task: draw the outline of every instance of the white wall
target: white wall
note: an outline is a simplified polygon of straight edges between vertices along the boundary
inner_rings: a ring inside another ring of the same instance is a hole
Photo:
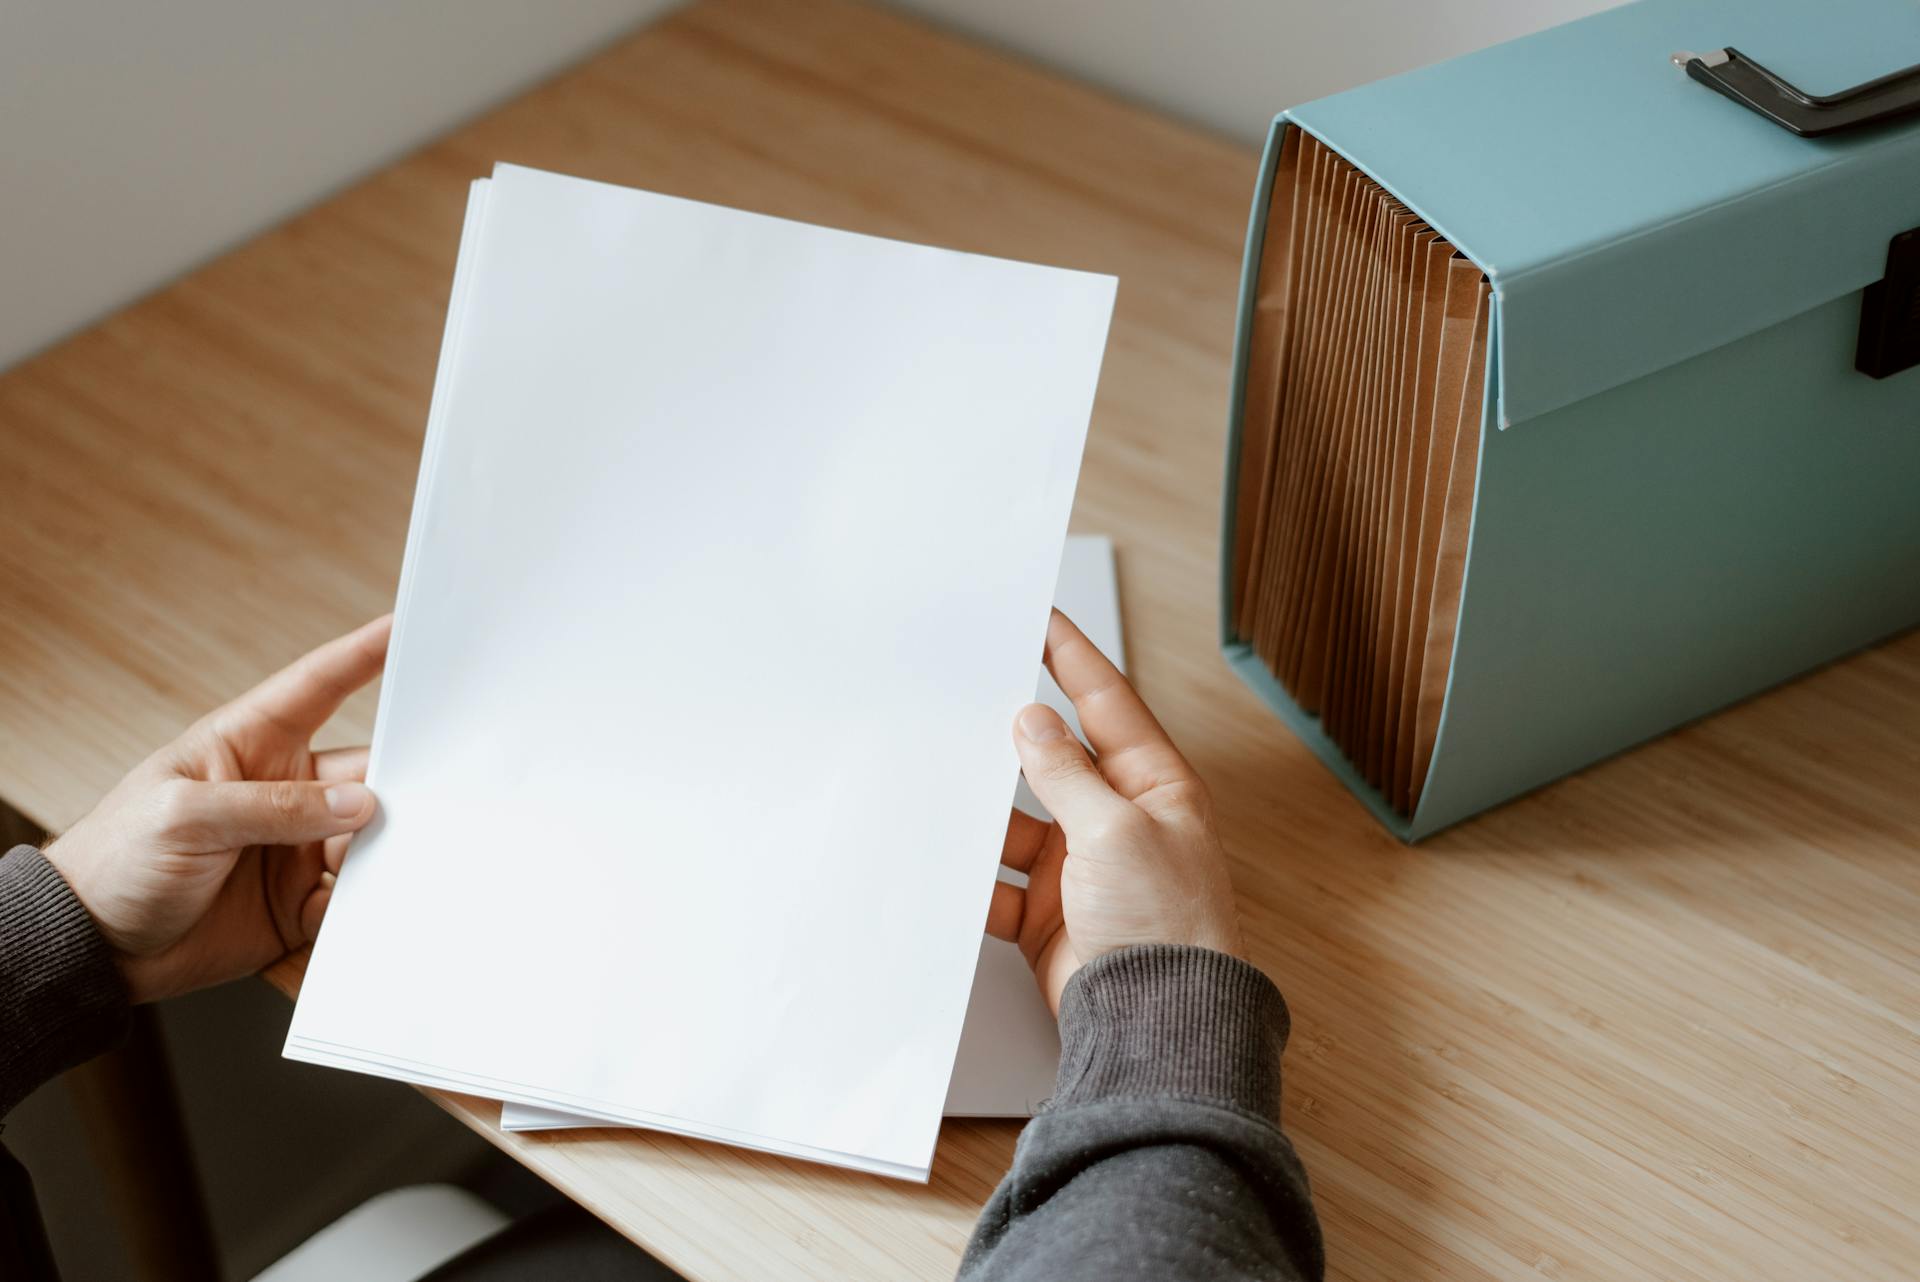
[[[1008,48],[1199,124],[1250,142],[1261,140],[1272,117],[1286,107],[1610,8],[1620,0],[894,0],[900,6]]]
[[[0,370],[580,56],[668,5],[667,0],[99,0],[0,0]]]
[[[673,2],[665,0],[0,0],[0,370],[565,64]],[[905,7],[1239,138],[1254,140],[1278,108],[1604,8],[1611,0],[896,0]]]

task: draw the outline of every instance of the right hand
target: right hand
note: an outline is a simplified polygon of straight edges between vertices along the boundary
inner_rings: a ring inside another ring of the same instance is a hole
[[[1160,943],[1198,946],[1240,956],[1244,949],[1225,857],[1205,787],[1122,673],[1057,609],[1050,620],[1044,661],[1076,711],[1097,759],[1091,757],[1060,716],[1043,704],[1030,704],[1017,715],[1013,734],[1027,784],[1055,818],[1048,824],[1016,810],[1011,814],[1002,863],[1029,876],[1025,889],[1000,881],[994,888],[987,928],[996,937],[1018,943],[1056,1015],[1065,984],[1082,965],[1105,953],[1133,945]]]

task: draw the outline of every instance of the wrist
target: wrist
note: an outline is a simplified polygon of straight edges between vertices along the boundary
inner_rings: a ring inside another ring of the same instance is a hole
[[[1062,1061],[1052,1109],[1105,1099],[1176,1095],[1211,1100],[1268,1118],[1278,1117],[1280,1082],[1279,1060],[1290,1027],[1287,1009],[1278,989],[1254,966],[1224,952],[1187,945],[1153,944],[1120,949],[1087,962],[1068,983],[1061,1000]]]
[[[104,911],[104,896],[93,875],[93,862],[85,856],[83,840],[76,845],[71,831],[51,839],[36,852],[57,874],[71,896],[85,912],[94,929],[124,971],[121,948]]]
[[[20,846],[0,858],[0,1026],[7,1030],[0,1042],[0,1115],[47,1078],[111,1047],[124,1033],[128,1016],[128,989],[112,950],[55,865],[32,847]]]
[[[51,840],[38,853],[60,878],[86,916],[101,941],[130,1002],[137,1006],[167,994],[154,992],[142,981],[139,952],[133,945],[133,939],[111,913],[114,907],[124,908],[124,895],[117,895],[110,877],[104,876],[99,860],[89,855],[90,845],[80,825]]]

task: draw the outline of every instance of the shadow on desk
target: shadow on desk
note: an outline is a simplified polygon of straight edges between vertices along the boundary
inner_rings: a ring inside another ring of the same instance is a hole
[[[1778,1241],[1779,1258],[1823,1250],[1807,1223],[1853,1223],[1865,1198],[1896,1206],[1913,1187],[1904,1157],[1920,1134],[1899,1101],[1910,1092],[1896,1047],[1908,1045],[1920,902],[1920,633],[1850,658],[1409,848],[1390,838],[1277,721],[1252,744],[1239,741],[1240,719],[1195,755],[1214,788],[1259,961],[1286,991],[1295,1021],[1286,1061],[1286,1124],[1313,1178],[1334,1276],[1457,1278],[1564,1269],[1568,1276],[1613,1276],[1632,1258],[1680,1272],[1686,1261]],[[1788,1190],[1806,1217],[1778,1216],[1756,1229],[1747,1202],[1756,1189]],[[1845,1141],[1857,1151],[1845,1182],[1812,1156]]]

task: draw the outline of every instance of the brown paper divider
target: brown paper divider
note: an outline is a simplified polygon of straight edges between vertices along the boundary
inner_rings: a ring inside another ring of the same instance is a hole
[[[1350,418],[1354,385],[1355,352],[1365,317],[1363,298],[1367,264],[1366,244],[1373,213],[1371,194],[1354,175],[1350,201],[1343,202],[1344,268],[1336,279],[1338,320],[1324,354],[1326,399],[1323,425],[1326,447],[1317,483],[1312,517],[1303,546],[1306,552],[1297,607],[1300,644],[1295,666],[1298,695],[1304,705],[1324,714],[1328,668],[1331,601],[1336,592],[1346,546],[1338,533],[1344,527],[1351,456]]]
[[[1345,648],[1345,631],[1350,601],[1362,497],[1360,491],[1364,444],[1363,408],[1375,310],[1371,302],[1378,273],[1377,247],[1387,214],[1377,191],[1363,192],[1359,212],[1363,224],[1357,241],[1358,263],[1352,284],[1354,325],[1348,336],[1349,346],[1337,356],[1339,376],[1333,432],[1338,445],[1323,533],[1317,545],[1328,550],[1314,606],[1319,613],[1315,626],[1321,647],[1317,675],[1308,678],[1318,686],[1322,720],[1337,739]]]
[[[1436,236],[1424,242],[1419,329],[1414,362],[1412,399],[1408,415],[1409,465],[1407,508],[1399,534],[1398,623],[1389,653],[1390,664],[1381,787],[1384,795],[1397,806],[1406,772],[1410,771],[1411,753],[1403,757],[1400,750],[1408,735],[1407,655],[1418,623],[1416,613],[1420,537],[1432,464],[1432,409],[1444,320],[1449,263],[1454,252],[1450,244]]]
[[[1292,365],[1294,395],[1289,398],[1285,430],[1291,447],[1284,483],[1274,507],[1275,592],[1268,605],[1267,624],[1273,650],[1272,664],[1283,680],[1291,683],[1286,646],[1291,634],[1288,626],[1301,572],[1295,551],[1301,541],[1300,530],[1310,518],[1307,477],[1319,466],[1319,454],[1324,447],[1323,430],[1324,398],[1314,394],[1338,295],[1335,279],[1344,265],[1336,229],[1344,193],[1351,188],[1351,178],[1328,150],[1316,146],[1319,180],[1313,283],[1308,303],[1315,323],[1302,329]]]
[[[1420,677],[1409,810],[1417,803],[1434,748],[1450,664],[1463,582],[1482,428],[1485,365],[1491,302],[1489,284],[1480,278],[1475,296],[1475,314],[1462,391],[1456,411],[1455,444],[1433,575],[1434,590]]]
[[[1255,292],[1246,371],[1239,478],[1236,493],[1236,531],[1230,579],[1236,596],[1229,606],[1241,631],[1250,612],[1249,591],[1257,576],[1259,547],[1270,491],[1283,366],[1300,257],[1296,240],[1300,166],[1300,131],[1290,129],[1283,142],[1272,184]]]
[[[1415,566],[1412,623],[1407,652],[1393,800],[1398,809],[1410,813],[1413,799],[1417,704],[1435,589],[1434,576],[1458,429],[1459,406],[1465,382],[1481,283],[1480,269],[1457,255],[1447,261],[1445,303],[1434,383],[1428,479],[1420,517],[1420,534]]]
[[[1402,208],[1394,215],[1389,285],[1383,297],[1382,342],[1375,368],[1376,400],[1370,415],[1375,436],[1375,473],[1366,525],[1369,541],[1365,599],[1357,644],[1360,650],[1343,738],[1352,744],[1347,752],[1366,779],[1376,781],[1381,753],[1381,739],[1376,730],[1386,662],[1385,639],[1389,616],[1388,587],[1393,522],[1398,513],[1396,486],[1404,455],[1399,438],[1401,375],[1408,325],[1407,310],[1412,284],[1416,218]]]
[[[1391,279],[1394,230],[1405,208],[1383,191],[1376,191],[1363,298],[1364,319],[1353,374],[1353,389],[1347,429],[1350,440],[1347,499],[1342,509],[1344,525],[1338,544],[1344,549],[1329,633],[1329,691],[1324,719],[1329,733],[1351,756],[1359,746],[1350,739],[1357,674],[1365,660],[1364,615],[1371,588],[1370,579],[1374,533],[1373,510],[1377,485],[1378,418]]]
[[[1276,671],[1297,699],[1303,699],[1300,680],[1304,614],[1314,587],[1314,538],[1323,518],[1334,444],[1329,440],[1334,376],[1330,367],[1351,310],[1350,281],[1355,259],[1351,229],[1360,189],[1357,173],[1329,153],[1328,205],[1322,230],[1322,252],[1327,255],[1326,271],[1321,281],[1318,323],[1304,352],[1299,384],[1301,410],[1298,447],[1290,480],[1294,491],[1278,514],[1283,518],[1281,552],[1285,575],[1274,618],[1279,649]]]
[[[1362,514],[1362,557],[1350,644],[1352,659],[1348,676],[1342,734],[1350,757],[1362,767],[1375,746],[1368,715],[1379,651],[1379,621],[1384,592],[1383,578],[1394,447],[1394,398],[1401,341],[1400,322],[1407,272],[1407,229],[1416,220],[1396,199],[1391,206],[1388,234],[1383,245],[1383,280],[1377,296],[1376,344],[1370,363],[1371,392],[1367,412],[1369,457],[1365,508]]]
[[[1300,574],[1288,601],[1286,679],[1300,705],[1311,713],[1319,713],[1325,675],[1326,607],[1337,549],[1329,535],[1342,494],[1339,485],[1346,441],[1339,429],[1345,405],[1347,359],[1361,320],[1356,283],[1363,269],[1363,227],[1369,183],[1348,166],[1342,181],[1340,203],[1334,222],[1339,259],[1331,289],[1333,318],[1317,364],[1317,378],[1311,369],[1304,390],[1320,411],[1309,471],[1304,476],[1307,496],[1294,550]]]
[[[1419,460],[1420,477],[1416,475],[1414,420],[1423,336],[1429,248],[1438,237],[1424,222],[1416,222],[1409,227],[1406,292],[1402,308],[1392,428],[1395,442],[1394,473],[1390,487],[1391,505],[1384,534],[1385,550],[1382,614],[1368,725],[1369,754],[1364,765],[1367,782],[1383,790],[1390,773],[1398,720],[1398,668],[1408,624],[1412,562],[1405,546],[1411,507],[1420,500],[1425,458]]]
[[[1278,672],[1281,606],[1292,577],[1285,557],[1290,532],[1288,518],[1297,505],[1297,475],[1308,399],[1296,390],[1279,407],[1273,466],[1274,479],[1268,498],[1261,571],[1248,636],[1265,665]],[[1301,389],[1312,349],[1324,325],[1325,282],[1332,264],[1326,245],[1337,175],[1326,148],[1302,133],[1302,164],[1304,172],[1301,245],[1304,271],[1294,275],[1300,283],[1295,314],[1298,322],[1290,329],[1283,371],[1283,385],[1290,389]]]

